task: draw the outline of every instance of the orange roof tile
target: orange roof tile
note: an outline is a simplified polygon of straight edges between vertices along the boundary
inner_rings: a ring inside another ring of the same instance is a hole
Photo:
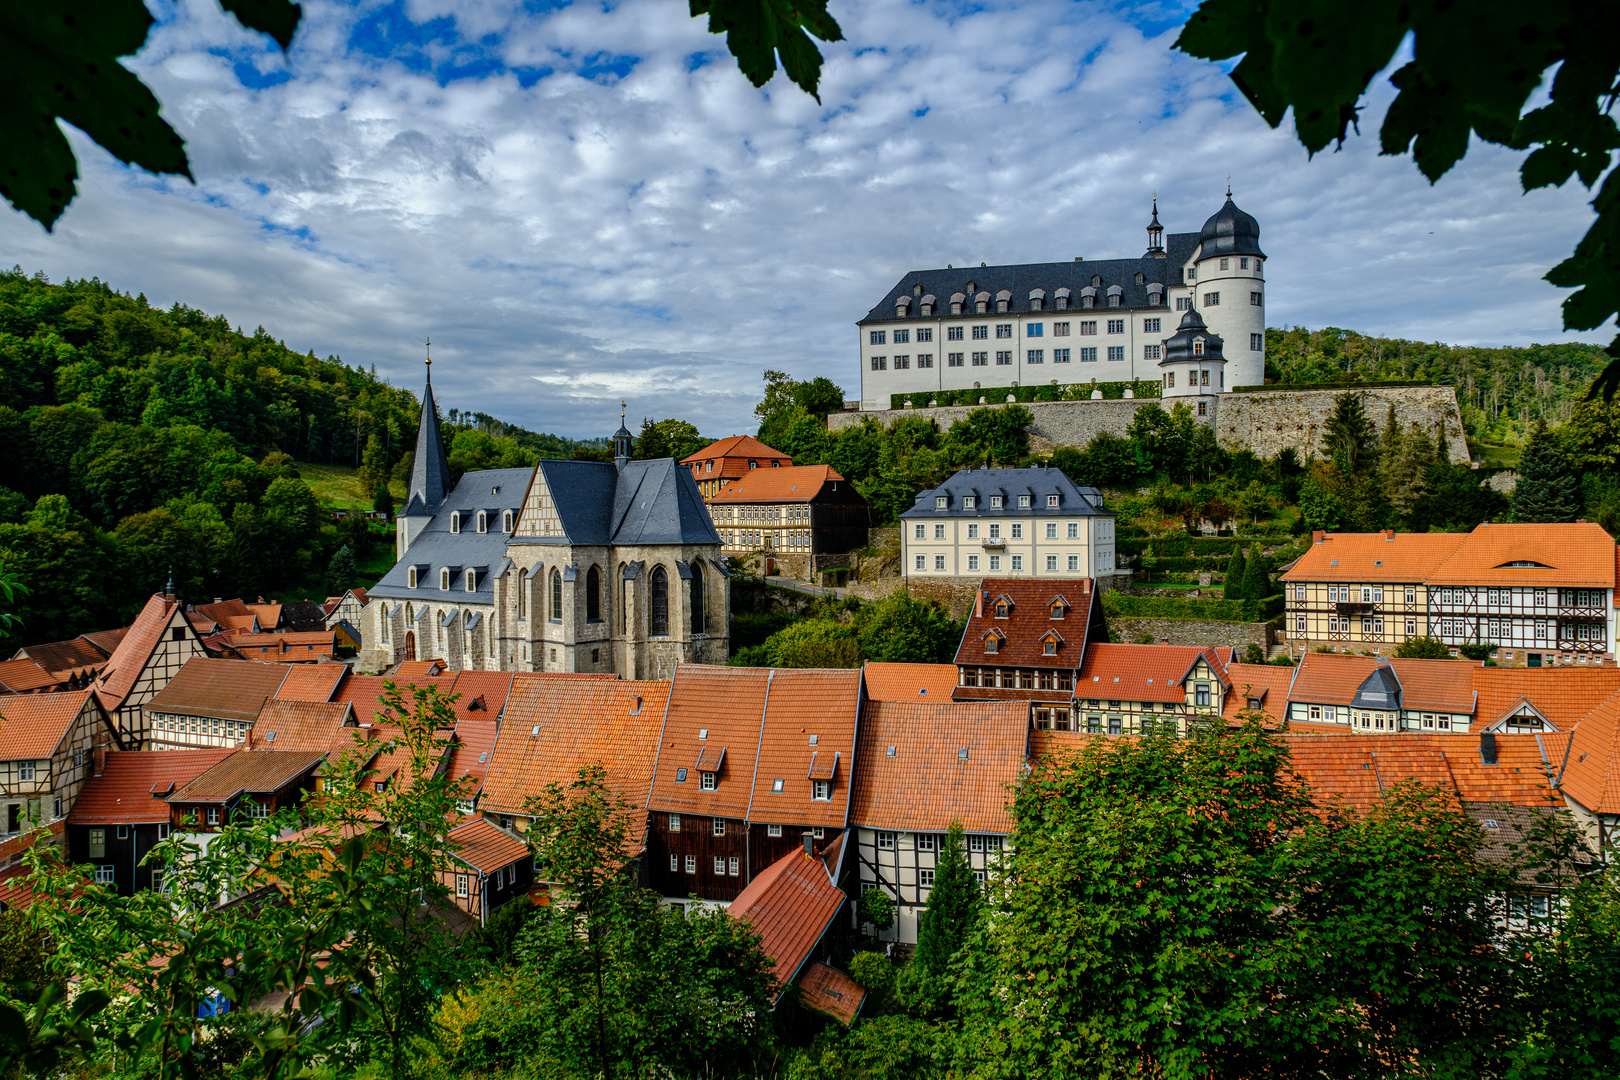
[[[607,770],[607,785],[614,794],[639,807],[645,805],[659,731],[671,686],[664,681],[516,679],[487,770],[479,805],[486,811],[523,814],[527,798],[541,794],[549,784],[570,785],[582,767],[600,764]]]
[[[1297,668],[1262,664],[1233,663],[1226,668],[1233,692],[1225,696],[1222,715],[1228,720],[1236,720],[1240,712],[1249,707],[1250,700],[1258,698],[1258,710],[1279,723],[1287,719],[1287,708],[1290,686]]]
[[[866,988],[846,974],[818,961],[807,965],[799,983],[801,1003],[831,1016],[847,1026],[853,1022],[867,994]]]
[[[1308,653],[1300,658],[1289,697],[1295,701],[1326,704],[1348,704],[1355,698],[1357,690],[1380,665],[1379,658],[1344,654]]]
[[[1232,685],[1214,648],[1185,646],[1096,643],[1088,647],[1078,674],[1074,693],[1077,698],[1094,697],[1135,701],[1182,702],[1186,700],[1185,678],[1199,659],[1204,659],[1225,686]]]
[[[338,685],[350,670],[347,664],[294,665],[289,666],[285,679],[275,695],[278,699],[324,702],[330,701]]]
[[[422,661],[403,661],[394,668],[388,677],[398,680],[414,680],[439,677],[448,673],[452,675],[444,661],[435,659]]]
[[[1602,814],[1620,813],[1620,692],[1612,695],[1580,721],[1571,735],[1567,756],[1559,781],[1563,791],[1590,812]]]
[[[530,855],[527,844],[481,818],[473,818],[448,832],[448,840],[457,847],[451,856],[485,875],[517,862]]]
[[[63,684],[65,680],[50,673],[32,659],[22,658],[0,662],[0,690],[16,693],[20,693],[52,687]]]
[[[941,664],[870,662],[864,666],[865,689],[869,699],[900,701],[949,701],[958,681],[958,670],[954,664]]]
[[[1029,705],[1010,702],[932,703],[868,701],[861,717],[850,822],[870,828],[944,832],[958,819],[967,832],[1008,834],[1014,825],[1007,809],[1024,766],[1029,735]]]
[[[828,483],[844,481],[844,477],[825,464],[755,469],[731,481],[710,499],[711,503],[723,504],[742,503],[797,502],[812,500]]]
[[[754,788],[746,813],[748,820],[797,826],[843,828],[848,818],[861,680],[860,670],[776,669],[770,675],[769,693],[759,738],[757,765],[738,758],[736,772]],[[683,695],[697,692],[694,684],[676,680],[671,699],[671,723],[664,728],[663,743],[674,741],[673,723],[684,716],[690,724],[698,711],[676,707]],[[831,800],[812,800],[812,780],[831,780]],[[775,780],[782,780],[782,792],[775,791]]]
[[[752,436],[732,436],[713,442],[708,446],[682,459],[680,463],[684,465],[694,462],[723,457],[766,458],[785,458],[789,456],[768,446]]]
[[[451,778],[468,781],[463,798],[477,796],[482,787],[497,740],[500,725],[493,720],[468,719],[464,717],[454,731],[455,741],[449,767]]]
[[[178,603],[155,593],[147,602],[114,653],[108,659],[93,687],[104,707],[112,712],[122,705],[161,640]]]
[[[461,671],[456,674],[452,693],[460,696],[454,705],[459,719],[494,721],[500,717],[505,706],[514,678],[512,673],[473,671]]]
[[[0,760],[41,759],[51,757],[68,734],[87,701],[91,690],[0,696]]]
[[[259,713],[266,701],[274,697],[289,673],[289,665],[193,656],[144,707],[152,712],[252,721]]]
[[[1032,766],[1037,769],[1044,766],[1060,764],[1090,744],[1106,739],[1115,742],[1130,736],[1107,736],[1095,733],[1067,732],[1035,729],[1029,732],[1030,749],[1029,754]]]
[[[355,726],[352,706],[347,702],[302,701],[277,699],[267,702],[257,716],[249,735],[249,745],[258,748],[292,751],[329,751],[343,734],[344,728]]]
[[[273,793],[296,781],[322,761],[326,751],[300,751],[257,749],[239,749],[205,771],[169,797],[170,804],[197,803],[224,803],[244,793]]]
[[[1374,533],[1327,533],[1310,547],[1280,578],[1285,581],[1424,582],[1464,540],[1467,533],[1403,533],[1390,531]]]
[[[778,859],[753,879],[729,906],[728,913],[749,923],[760,936],[762,949],[774,961],[774,974],[779,984],[773,995],[773,1002],[784,986],[793,983],[808,958],[848,898],[833,880],[844,838],[842,834],[819,856],[811,856],[798,849]]]
[[[101,642],[107,640],[107,634],[117,634],[120,641],[124,630],[84,635],[65,641],[26,646],[18,650],[13,659],[24,658],[32,659],[47,671],[64,676],[85,670],[100,668],[116,647],[116,641],[112,641],[112,649],[103,648]]]
[[[1284,736],[1295,769],[1316,793],[1318,804],[1340,801],[1347,809],[1368,810],[1391,788],[1406,778],[1443,786],[1462,801],[1510,803],[1523,806],[1556,806],[1560,802],[1552,791],[1548,773],[1557,763],[1547,761],[1545,746],[1533,735],[1495,735],[1497,764],[1485,765],[1478,737],[1402,733],[1379,735],[1290,733]]]
[[[205,749],[156,752],[112,751],[107,754],[102,772],[89,778],[74,805],[68,821],[73,824],[134,823],[166,822],[171,819],[171,808],[165,800],[167,795],[185,785],[234,752],[226,747]]]
[[[1477,696],[1473,688],[1473,674],[1483,668],[1481,663],[1461,660],[1395,659],[1389,661],[1401,685],[1403,709],[1425,709],[1474,714]]]
[[[659,741],[648,809],[741,819],[747,817],[771,671],[757,668],[735,668],[700,665],[679,665],[675,673]],[[718,771],[716,790],[700,791],[700,771]]]
[[[129,631],[130,627],[122,627],[110,630],[89,632],[80,635],[80,639],[87,642],[107,656],[111,655]]]
[[[1428,579],[1431,584],[1513,584],[1615,588],[1617,567],[1615,540],[1600,526],[1593,523],[1483,524],[1477,527],[1453,553],[1438,566]],[[1531,567],[1513,567],[1505,564],[1519,562],[1535,564]]]
[[[1476,667],[1471,670],[1473,689],[1479,694],[1475,726],[1485,726],[1496,722],[1515,709],[1521,698],[1526,699],[1559,731],[1569,731],[1585,716],[1620,689],[1620,668],[1611,667],[1555,668],[1496,668]]]
[[[985,578],[980,583],[981,600],[971,614],[954,663],[964,666],[1014,666],[1074,669],[1088,653],[1087,630],[1097,598],[1093,579],[1007,579]],[[986,637],[994,634],[1000,637],[996,653],[985,652]],[[1049,634],[1055,634],[1055,656],[1044,655],[1044,643]],[[1051,618],[1051,606],[1060,599],[1065,607],[1063,619]],[[1003,599],[1009,602],[1008,618],[996,618],[997,602]]]

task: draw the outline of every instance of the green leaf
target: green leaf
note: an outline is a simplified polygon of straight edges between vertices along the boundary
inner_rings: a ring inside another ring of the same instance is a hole
[[[709,14],[709,32],[726,34],[728,48],[737,61],[740,69],[755,87],[761,87],[775,75],[779,55],[782,68],[791,81],[820,101],[818,90],[822,56],[810,37],[831,41],[843,40],[841,29],[826,9],[826,0],[689,0],[692,17]]]
[[[266,33],[278,42],[282,49],[288,48],[301,17],[300,5],[284,0],[221,0],[221,8],[233,14],[244,27]]]
[[[20,1011],[8,1004],[0,1004],[0,1055],[13,1056],[26,1052],[30,1044],[30,1039],[27,1021]]]
[[[107,1007],[111,1000],[110,995],[104,990],[95,988],[83,991],[73,1003],[72,1014],[75,1021],[83,1020],[100,1012]]]

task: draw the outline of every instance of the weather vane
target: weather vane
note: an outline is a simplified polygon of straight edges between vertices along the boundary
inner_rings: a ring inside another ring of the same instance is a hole
[[[426,365],[431,366],[431,340],[430,336],[426,341],[427,356],[425,361]]]

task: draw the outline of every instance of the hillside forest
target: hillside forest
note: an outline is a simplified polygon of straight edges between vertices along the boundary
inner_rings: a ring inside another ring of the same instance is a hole
[[[329,472],[347,470],[350,508],[390,511],[404,495],[420,408],[418,397],[336,357],[294,352],[261,326],[250,333],[181,303],[161,311],[96,279],[57,284],[14,268],[0,280],[0,560],[27,585],[0,648],[124,624],[171,576],[183,597],[314,598],[375,579],[391,561],[391,532],[355,513],[336,521]],[[1420,432],[1397,432],[1346,398],[1319,455],[1309,460],[1226,452],[1184,409],[1142,408],[1125,436],[1100,435],[1089,444],[1035,456],[1028,447],[1028,411],[1017,405],[979,410],[945,429],[920,412],[886,428],[870,420],[832,434],[825,417],[842,406],[844,390],[824,377],[801,382],[767,370],[758,414],[760,438],[804,464],[827,463],[852,480],[870,502],[874,526],[893,524],[916,495],[962,466],[1046,462],[1108,492],[1126,533],[1146,537],[1204,527],[1290,536],[1318,528],[1464,528],[1514,512],[1507,498],[1480,483],[1490,472],[1447,461]],[[1517,460],[1544,421],[1552,426],[1550,465],[1574,478],[1554,509],[1620,526],[1620,406],[1578,401],[1602,355],[1585,345],[1473,350],[1298,328],[1271,332],[1271,375],[1284,382],[1342,383],[1400,377],[1456,383],[1472,447],[1505,447]],[[543,457],[608,458],[606,439],[577,441],[526,430],[483,412],[451,410],[441,417],[453,479],[466,470],[527,465]],[[647,418],[635,442],[636,457],[686,456],[712,440],[687,420]],[[941,632],[929,623],[917,628],[924,641]]]

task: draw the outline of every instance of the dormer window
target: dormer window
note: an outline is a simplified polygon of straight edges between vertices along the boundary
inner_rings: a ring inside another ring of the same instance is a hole
[[[700,790],[705,791],[713,791],[717,790],[717,772],[711,771],[700,771],[699,775],[700,785]]]
[[[936,496],[936,509],[946,509],[948,505],[948,496]]]
[[[414,589],[418,587],[418,567],[412,566],[407,569],[407,587]]]
[[[470,568],[465,573],[465,592],[476,592],[476,571]]]
[[[1002,496],[990,496],[990,504],[991,508],[1002,508]]]
[[[1018,506],[1021,508],[1028,508],[1031,504],[1029,495],[1026,494],[1018,496]]]
[[[961,293],[956,293],[951,296],[949,303],[951,315],[958,315],[962,314],[963,307],[966,302],[966,296]]]
[[[480,534],[487,533],[487,515],[485,511],[481,510],[477,512],[476,527],[476,531]]]
[[[1136,284],[1140,285],[1145,283],[1145,276],[1142,272],[1137,272],[1134,277],[1134,280]]]
[[[998,653],[999,641],[993,634],[985,638],[984,645],[984,652],[987,654],[994,654]]]
[[[513,528],[513,516],[511,510],[503,511],[502,528],[503,533],[511,533]]]
[[[963,509],[970,510],[975,509],[976,499],[974,496],[964,496],[962,501],[963,503]]]
[[[1046,504],[1048,508],[1055,508],[1059,506],[1059,496],[1054,494],[1048,495]]]
[[[1061,288],[1054,293],[1055,307],[1058,310],[1068,310],[1069,304],[1071,293],[1067,288]]]
[[[985,313],[988,311],[990,296],[988,292],[979,292],[974,299],[976,313]]]
[[[994,606],[995,618],[1000,619],[1005,619],[1009,618],[1009,607],[1006,601],[1000,601]]]
[[[997,293],[996,301],[998,313],[1004,313],[1010,310],[1010,305],[1011,295],[1009,291],[1003,290]]]
[[[441,591],[448,591],[450,587],[450,570],[447,568],[441,568],[440,583],[440,587]]]
[[[757,460],[750,460],[748,466],[751,471],[757,468],[758,464]]]
[[[936,304],[936,297],[932,294],[921,296],[920,305],[920,313],[924,316],[933,315]]]
[[[1037,289],[1032,291],[1029,295],[1030,311],[1041,311],[1043,308],[1045,295],[1044,290]]]
[[[1200,338],[1196,338],[1193,343],[1192,351],[1194,355],[1204,355],[1204,339]]]
[[[1064,619],[1064,604],[1060,601],[1055,601],[1051,607],[1051,619],[1056,620],[1060,620]]]
[[[1043,647],[1042,654],[1045,656],[1055,656],[1057,652],[1057,643],[1055,639],[1049,637],[1043,641]]]
[[[1122,306],[1122,295],[1115,293],[1111,293],[1108,297],[1108,308],[1118,308]]]
[[[461,516],[459,511],[453,511],[450,517],[450,532],[453,534],[459,534],[461,527]]]

